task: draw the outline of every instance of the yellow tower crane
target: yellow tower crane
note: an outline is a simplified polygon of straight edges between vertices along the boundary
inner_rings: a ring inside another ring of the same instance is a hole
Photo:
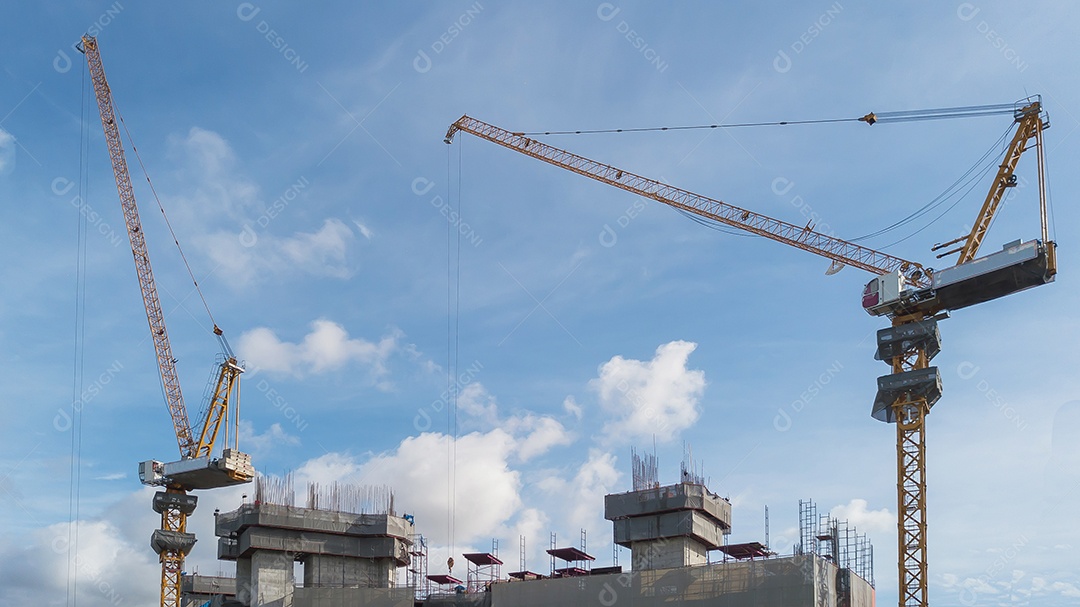
[[[239,377],[244,370],[231,351],[221,329],[214,325],[214,333],[219,339],[225,354],[218,368],[216,383],[197,439],[192,431],[183,397],[153,273],[117,122],[118,117],[101,60],[96,39],[85,35],[82,40],[82,50],[86,56],[116,182],[159,369],[165,398],[180,452],[180,460],[167,463],[151,460],[139,464],[139,477],[144,484],[165,487],[153,497],[153,509],[162,516],[160,528],[154,531],[150,542],[161,563],[161,607],[179,607],[184,559],[196,542],[195,536],[186,530],[187,519],[197,506],[197,496],[187,494],[193,490],[209,489],[250,482],[256,473],[248,455],[239,451],[237,443],[237,427],[233,428],[231,449],[229,443],[229,420],[238,425]],[[215,458],[217,440],[223,424],[225,428],[224,450]]]
[[[932,248],[962,245],[937,257],[960,252],[957,264],[939,271],[819,232],[697,194],[550,146],[520,132],[511,132],[465,115],[451,125],[444,139],[449,145],[458,132],[465,132],[558,167],[710,220],[826,257],[834,263],[858,267],[877,275],[865,287],[861,303],[869,314],[891,318],[892,327],[878,331],[876,358],[890,365],[892,374],[880,377],[872,414],[875,419],[896,424],[899,603],[900,607],[927,607],[928,597],[925,450],[925,418],[942,393],[940,373],[928,364],[941,350],[937,322],[950,312],[1053,281],[1056,271],[1055,243],[1049,240],[1044,177],[1045,155],[1041,132],[1050,125],[1037,96],[1015,104],[872,114],[857,119],[867,124],[1012,113],[1017,128],[970,234]],[[1040,239],[1011,242],[998,251],[979,258],[975,257],[1007,189],[1017,184],[1015,172],[1021,153],[1033,146],[1037,148],[1041,230]]]

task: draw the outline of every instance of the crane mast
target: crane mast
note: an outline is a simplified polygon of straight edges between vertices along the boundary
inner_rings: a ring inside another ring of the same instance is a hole
[[[1012,112],[1018,127],[970,234],[934,247],[934,251],[963,241],[963,246],[938,256],[961,252],[957,265],[939,271],[818,232],[766,216],[625,171],[531,139],[523,133],[508,131],[465,115],[450,126],[443,141],[450,144],[457,132],[465,132],[572,172],[693,214],[823,256],[837,263],[864,269],[876,275],[864,288],[862,304],[870,315],[891,317],[892,327],[878,331],[876,358],[888,364],[893,372],[877,379],[878,388],[871,414],[875,419],[896,425],[899,607],[927,607],[928,599],[925,418],[942,394],[941,376],[930,363],[942,348],[937,322],[949,312],[1051,282],[1056,274],[1055,243],[1049,240],[1045,191],[1045,156],[1041,133],[1047,126],[1039,97],[1031,97],[1018,106],[1001,105],[873,114],[857,119],[870,125],[880,122],[981,116]],[[1019,158],[1033,138],[1038,149],[1038,173],[1042,240],[1009,243],[1002,250],[980,258],[975,258],[1007,189],[1018,183],[1014,174]]]
[[[82,43],[96,98],[130,242],[143,301],[157,360],[164,393],[180,453],[180,460],[168,463],[151,460],[139,464],[139,477],[144,484],[165,487],[154,495],[153,508],[161,517],[161,527],[153,532],[150,543],[161,563],[160,607],[180,607],[181,581],[184,559],[196,542],[195,536],[186,530],[187,517],[196,509],[197,497],[187,491],[220,487],[250,482],[255,473],[248,455],[239,451],[237,443],[238,428],[233,430],[233,445],[228,445],[228,424],[231,406],[236,409],[232,414],[234,424],[238,424],[239,376],[244,370],[227,346],[221,330],[215,325],[214,332],[221,340],[225,350],[224,360],[219,366],[216,381],[197,442],[194,437],[181,390],[176,366],[152,269],[117,121],[117,116],[95,37],[83,36]],[[226,427],[226,446],[217,460],[213,456],[222,424]]]

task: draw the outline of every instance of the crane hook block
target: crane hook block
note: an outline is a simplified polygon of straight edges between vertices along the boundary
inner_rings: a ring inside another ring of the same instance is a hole
[[[869,125],[873,125],[877,120],[876,114],[872,112],[858,119],[860,121],[866,122]]]

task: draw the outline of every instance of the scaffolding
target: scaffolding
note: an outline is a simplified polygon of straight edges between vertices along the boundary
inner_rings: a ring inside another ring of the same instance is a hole
[[[866,534],[861,534],[846,520],[841,521],[828,514],[818,515],[816,504],[809,500],[800,500],[800,544],[796,549],[796,554],[816,553],[833,562],[842,570],[850,570],[874,587],[873,546]]]
[[[500,579],[502,562],[498,557],[498,539],[492,539],[492,552],[484,553],[467,553],[462,556],[468,561],[467,568],[467,580],[466,591],[472,593],[489,591],[491,585]]]
[[[407,569],[407,586],[413,589],[415,598],[419,600],[427,597],[430,593],[430,581],[428,577],[428,550],[426,538],[421,534],[413,534],[410,538],[412,543],[410,549],[410,563]]]
[[[816,552],[816,529],[818,522],[818,518],[816,504],[811,500],[799,500],[799,518],[800,540],[796,550],[799,555]]]
[[[586,542],[587,538],[586,531],[583,527],[580,532],[580,548],[570,547],[556,548],[556,533],[551,533],[551,548],[546,551],[551,556],[551,577],[565,577],[586,576],[590,574],[592,562],[596,559],[585,551],[587,546]],[[556,559],[564,561],[566,566],[560,568],[556,568]]]

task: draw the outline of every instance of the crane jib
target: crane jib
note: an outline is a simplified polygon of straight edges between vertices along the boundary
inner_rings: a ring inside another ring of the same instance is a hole
[[[94,89],[131,246],[141,291],[157,359],[167,406],[172,420],[181,456],[192,457],[195,445],[165,324],[165,317],[155,283],[136,202],[113,106],[111,94],[95,38],[83,37],[83,44]]]
[[[601,163],[543,143],[519,133],[508,131],[465,115],[451,126],[444,140],[449,143],[458,131],[463,131],[570,171],[714,221],[820,255],[833,261],[878,274],[901,273],[913,287],[930,287],[932,277],[929,271],[919,264],[815,231],[810,225],[798,226]]]

